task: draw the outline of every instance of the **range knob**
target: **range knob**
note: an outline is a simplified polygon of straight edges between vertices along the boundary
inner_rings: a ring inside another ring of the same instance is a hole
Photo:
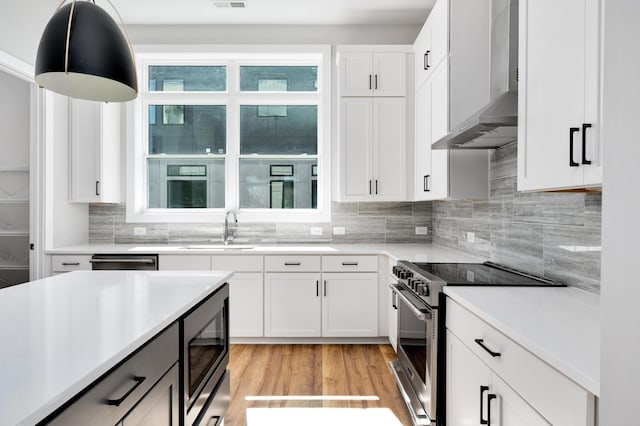
[[[408,273],[404,271],[400,271],[398,276],[402,279],[406,279]]]
[[[429,288],[426,284],[422,283],[417,286],[417,290],[416,290],[419,296],[423,296],[428,297],[430,292],[429,289]]]
[[[397,266],[393,266],[392,269],[392,274],[395,276],[399,275],[398,274],[398,268]]]

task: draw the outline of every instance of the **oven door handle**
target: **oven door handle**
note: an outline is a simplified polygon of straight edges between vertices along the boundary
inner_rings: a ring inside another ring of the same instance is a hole
[[[432,317],[431,310],[426,308],[420,308],[414,305],[414,303],[401,292],[406,290],[401,287],[393,284],[389,286],[394,290],[396,294],[407,306],[418,319],[422,321],[430,320]]]

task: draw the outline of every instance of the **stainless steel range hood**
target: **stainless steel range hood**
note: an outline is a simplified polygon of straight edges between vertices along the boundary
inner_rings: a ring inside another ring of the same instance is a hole
[[[491,32],[490,53],[485,60],[490,61],[490,76],[489,81],[483,83],[489,85],[489,102],[477,112],[454,127],[451,132],[432,145],[432,149],[487,149],[500,147],[517,139],[518,101],[517,86],[518,46],[518,0],[493,0],[491,14]],[[450,108],[455,108],[456,99],[450,99]]]

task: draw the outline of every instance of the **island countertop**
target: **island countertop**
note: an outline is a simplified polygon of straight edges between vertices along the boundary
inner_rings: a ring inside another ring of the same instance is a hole
[[[140,271],[77,271],[7,288],[0,290],[0,375],[4,384],[0,389],[0,424],[5,425],[37,423],[89,385],[220,287],[233,273],[224,271],[188,272]]]

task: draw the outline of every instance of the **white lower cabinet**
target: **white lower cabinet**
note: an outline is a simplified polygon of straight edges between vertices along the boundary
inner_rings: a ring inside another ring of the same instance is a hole
[[[265,337],[319,337],[321,333],[321,304],[320,283],[321,277],[319,273],[265,273],[264,307],[265,319]]]
[[[595,422],[595,396],[477,316],[451,299],[447,299],[446,325],[447,329],[446,404],[447,425],[477,425],[491,417],[488,424],[509,426],[532,425],[594,426]]]
[[[531,425],[547,425],[551,424],[542,417],[522,398],[517,394],[452,333],[447,330],[447,423],[453,425],[476,425],[481,424],[510,426]]]
[[[322,335],[329,337],[351,337],[355,336],[366,337],[378,337],[378,282],[377,273],[323,273],[322,278],[323,282],[322,301]]]
[[[230,281],[229,291],[230,307],[229,319],[230,317],[229,330],[230,337],[262,337],[264,333],[263,328],[263,273],[244,273],[240,272],[234,274]]]

